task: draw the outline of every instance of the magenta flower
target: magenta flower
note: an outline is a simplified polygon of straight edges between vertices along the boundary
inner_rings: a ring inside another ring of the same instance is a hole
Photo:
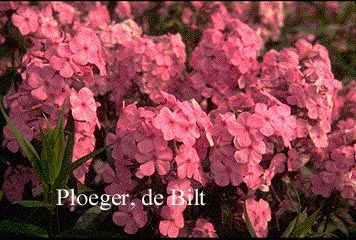
[[[148,219],[147,218],[147,213],[143,210],[143,206],[142,201],[136,198],[129,202],[125,205],[121,205],[119,206],[119,210],[115,212],[114,213],[112,217],[114,223],[119,226],[124,226],[124,231],[129,234],[133,234],[137,233],[138,229],[143,227],[146,223]]]

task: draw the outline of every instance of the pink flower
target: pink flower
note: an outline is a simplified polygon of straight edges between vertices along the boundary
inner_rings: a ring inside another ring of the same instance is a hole
[[[63,77],[68,78],[72,77],[75,72],[79,71],[79,67],[73,62],[72,57],[72,53],[69,48],[69,45],[66,43],[57,43],[58,47],[56,49],[58,56],[54,55],[53,54],[50,58],[50,66],[56,70],[58,70]]]
[[[184,222],[183,213],[174,211],[167,206],[164,206],[161,211],[161,216],[162,216],[164,220],[161,220],[159,224],[159,228],[160,232],[163,236],[167,236],[171,238],[176,238],[179,234],[179,230],[183,228],[184,226]]]
[[[53,8],[58,14],[59,19],[62,24],[70,24],[72,23],[74,18],[75,10],[72,6],[64,2],[59,1],[55,1],[51,3]]]
[[[118,121],[117,122],[117,126],[115,127],[122,129],[126,129],[130,131],[135,131],[141,124],[141,119],[139,115],[139,113],[137,109],[136,104],[131,104],[127,106],[125,106],[122,110],[122,112]]]
[[[97,52],[99,48],[100,41],[92,30],[87,28],[82,28],[82,32],[81,30],[76,37],[72,38],[72,39],[69,43],[70,50],[74,53],[73,58],[76,62],[82,65],[86,65],[89,61],[91,63],[95,63],[98,61],[98,57]]]
[[[272,121],[275,133],[280,136],[282,137],[284,145],[287,147],[291,147],[290,142],[296,137],[296,133],[297,123],[295,115],[291,115],[291,109],[288,105],[282,104],[284,105],[275,105],[270,108],[272,117]]]
[[[228,185],[231,182],[232,185],[235,186],[239,185],[242,181],[243,174],[246,170],[245,169],[245,165],[243,165],[236,163],[236,161],[230,159],[224,158],[223,158],[215,160],[211,162],[210,170],[214,177],[216,184],[223,187]]]
[[[257,237],[267,237],[268,229],[268,222],[271,221],[271,211],[268,202],[262,199],[258,201],[255,200],[251,198],[250,198],[246,200],[246,209],[252,225],[256,233]],[[243,219],[245,219],[245,217],[243,214]]]
[[[317,94],[319,95],[314,95],[306,101],[306,107],[308,110],[308,116],[312,119],[318,119],[318,118],[322,119],[322,117],[325,113],[329,112],[330,107],[329,106],[328,101],[326,96],[321,95]]]
[[[12,20],[15,26],[19,28],[21,34],[26,35],[37,31],[39,27],[38,16],[39,18],[38,13],[33,10],[29,7],[21,7],[17,9],[17,14],[13,14],[12,16]]]
[[[19,165],[15,167],[9,166],[6,170],[4,177],[5,180],[1,190],[3,191],[7,199],[11,202],[19,201],[23,199],[22,198],[23,192],[28,181],[23,174],[25,168],[23,165]]]
[[[41,184],[40,186],[40,181],[35,172],[32,168],[26,167],[22,165],[18,165],[15,167],[9,166],[6,170],[4,176],[4,182],[2,188],[2,190],[7,199],[11,202],[19,201],[22,200],[22,196],[26,186],[30,181],[33,188],[33,196],[37,196],[41,194],[43,190]]]
[[[105,63],[102,57],[101,42],[99,38],[93,30],[85,27],[81,27],[77,35],[71,39],[69,43],[69,47],[73,54],[72,59],[77,63],[81,65],[85,65],[89,63],[96,65],[100,71],[100,76],[105,76],[106,72]]]
[[[215,231],[213,224],[212,224],[205,219],[201,218],[197,219],[197,220],[193,229],[192,236],[195,238],[217,238],[218,236]]]
[[[107,25],[110,21],[110,15],[108,9],[106,5],[101,3],[102,2],[95,2],[95,8],[90,10],[88,14],[88,22],[90,27],[94,29],[95,28],[99,27],[103,27]]]
[[[263,173],[263,171],[262,167],[258,164],[247,164],[247,169],[243,177],[243,181],[245,182],[248,188],[252,189],[256,189],[260,186],[261,182],[260,178]]]
[[[189,24],[191,20],[192,14],[192,12],[190,8],[184,8],[181,18],[183,23],[185,24]]]
[[[3,143],[3,146],[7,145],[6,146],[10,151],[14,153],[18,151],[19,149],[19,145],[13,133],[10,129],[9,126],[5,126],[3,130],[4,135],[5,139]],[[16,127],[22,132],[27,140],[30,141],[33,139],[33,130],[22,121],[25,119],[17,118],[14,119],[12,118]],[[18,117],[22,115],[20,115],[15,116]]]
[[[112,218],[114,223],[119,226],[125,226],[124,231],[129,234],[133,234],[137,233],[138,229],[143,227],[146,224],[147,220],[147,213],[143,210],[143,206],[142,201],[136,198],[129,202],[125,205],[121,205],[119,206],[119,210],[113,214]]]
[[[189,179],[185,178],[186,179],[177,179],[171,180],[168,184],[167,189],[167,193],[169,194],[173,194],[174,193],[176,198],[176,202],[173,202],[173,196],[171,195],[167,198],[167,204],[172,211],[177,212],[183,212],[185,209],[189,200],[192,200],[194,196],[193,193],[193,188],[191,187],[191,183]],[[183,203],[181,204],[178,196],[180,196],[181,193],[183,198]]]
[[[272,115],[273,113],[267,109],[267,105],[266,105],[262,103],[257,103],[255,107],[255,113],[263,118],[264,122],[263,126],[261,127],[260,131],[263,135],[268,137],[273,135],[274,131],[272,119]]]
[[[249,146],[255,141],[261,140],[262,139],[262,135],[260,134],[258,130],[263,126],[263,122],[262,118],[258,115],[254,114],[251,114],[247,112],[243,112],[238,115],[238,116],[236,120],[231,122],[228,129],[230,134],[234,136],[235,136],[236,141],[240,146],[245,147]]]
[[[150,176],[157,170],[158,174],[161,175],[165,175],[170,169],[171,164],[170,161],[172,160],[173,156],[171,149],[167,148],[160,150],[155,150],[148,153],[138,153],[136,154],[136,158],[137,162],[141,163],[141,164],[137,173],[136,174],[137,177],[141,178],[144,176]]]
[[[176,155],[176,160],[178,168],[177,170],[179,178],[183,178],[187,177],[188,178],[192,178],[192,177],[196,178],[195,174],[199,174],[200,162],[200,160],[195,148],[183,144],[179,149],[179,152],[177,156]]]
[[[310,126],[308,125],[307,127],[309,134],[310,137],[317,148],[326,148],[328,145],[328,138],[326,133],[318,126]]]
[[[79,121],[83,121],[90,122],[96,121],[97,117],[96,115],[97,105],[94,98],[94,94],[89,88],[85,87],[81,89],[80,90],[78,94],[74,89],[70,97],[70,102],[72,109],[72,114],[74,119]]]
[[[160,112],[157,116],[152,122],[154,126],[158,129],[162,131],[165,140],[167,141],[175,139],[176,137],[179,138],[183,139],[186,137],[185,132],[185,127],[190,124],[189,123],[188,121],[178,116],[176,112],[171,112],[167,107],[163,107],[160,111]]]
[[[60,94],[65,85],[64,80],[60,75],[56,74],[56,71],[49,67],[45,67],[41,69],[39,67],[38,71],[34,71],[30,76],[28,80],[28,82],[29,86],[33,89],[31,93],[34,97],[40,100],[46,100],[49,96],[50,95],[54,96]]]
[[[316,174],[310,177],[310,181],[312,185],[312,187],[311,189],[314,194],[322,195],[323,197],[328,198],[331,194],[334,189],[334,185],[326,182],[324,181],[322,176],[318,174]]]
[[[59,30],[57,21],[53,18],[53,13],[51,4],[50,6],[49,4],[43,12],[41,12],[39,21],[40,23],[40,29],[43,35],[49,38],[55,38],[60,36],[60,32]]]
[[[115,171],[110,167],[106,167],[103,171],[102,177],[103,177],[104,182],[109,184],[104,189],[105,193],[112,195],[117,194],[125,194],[130,191],[136,186],[136,182],[131,179],[132,174],[131,173],[125,166],[115,161]]]
[[[266,146],[264,142],[262,141],[253,143],[246,147],[241,147],[237,142],[235,137],[234,142],[235,146],[239,149],[235,152],[235,159],[237,163],[246,163],[250,162],[251,163],[258,164],[262,159],[262,155],[266,153]]]
[[[116,6],[115,8],[115,12],[121,19],[123,18],[130,17],[131,15],[131,7],[130,2],[126,1],[119,1]]]

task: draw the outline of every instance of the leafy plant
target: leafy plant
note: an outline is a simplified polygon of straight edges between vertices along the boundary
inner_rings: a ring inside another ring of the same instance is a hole
[[[62,106],[60,115],[56,126],[52,129],[47,118],[44,116],[47,128],[46,130],[41,129],[41,150],[39,154],[35,149],[35,148],[18,129],[6,113],[1,104],[0,103],[0,108],[3,115],[11,130],[15,136],[22,150],[34,169],[41,182],[44,189],[44,197],[42,201],[34,200],[23,200],[18,203],[25,207],[44,207],[48,209],[51,218],[55,214],[56,204],[56,193],[55,189],[63,188],[66,184],[70,175],[77,168],[90,159],[106,150],[108,146],[105,146],[95,151],[80,158],[76,162],[71,163],[74,145],[74,136],[73,132],[65,131],[64,125],[64,121],[66,105],[66,100]],[[74,121],[72,117],[69,115],[67,125],[72,125],[67,128],[73,130]],[[50,220],[49,236],[53,235]],[[2,224],[6,227],[9,223],[6,222]]]

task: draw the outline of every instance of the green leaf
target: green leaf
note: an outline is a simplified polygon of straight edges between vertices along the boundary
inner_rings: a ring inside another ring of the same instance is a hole
[[[111,232],[103,231],[88,230],[78,229],[71,229],[66,231],[64,231],[54,237],[58,237],[60,238],[65,237],[63,238],[72,237],[77,237],[84,238],[82,237],[91,238],[127,238],[128,236],[123,234]]]
[[[334,234],[327,232],[319,232],[315,233],[307,234],[306,237],[311,238],[315,238],[328,237],[332,237],[337,238],[338,236]]]
[[[14,237],[19,235],[23,235],[35,237],[48,237],[48,233],[47,233],[46,229],[43,228],[38,226],[27,223],[21,222],[16,222],[7,220],[4,220],[0,221],[0,233],[3,238],[5,233],[9,234],[8,236]]]
[[[43,174],[42,169],[40,163],[40,158],[33,146],[17,128],[9,117],[6,113],[2,106],[1,101],[1,96],[0,98],[0,108],[3,115],[11,130],[15,136],[21,148],[30,162],[36,173],[40,179],[43,183],[49,183]]]
[[[41,138],[41,152],[40,163],[43,175],[47,180],[48,183],[50,183],[49,178],[49,174],[50,168],[49,163],[52,158],[52,156],[50,156],[51,152],[50,136],[51,135],[47,133],[47,134],[40,130]]]
[[[16,202],[25,207],[36,207],[34,208],[43,207],[48,209],[52,209],[53,207],[53,206],[47,203],[41,201],[33,200],[22,200],[18,202]]]
[[[347,227],[343,221],[334,214],[332,214],[334,213],[330,214],[330,218],[334,226],[338,229],[344,234],[348,237],[349,237],[349,232]]]
[[[320,209],[315,212],[309,217],[304,221],[296,226],[294,230],[291,234],[291,237],[302,237],[309,232],[314,224],[320,216]]]
[[[4,191],[0,191],[0,203],[1,201],[4,193],[2,192]]]
[[[257,236],[255,230],[254,230],[249,217],[248,214],[246,206],[246,202],[245,201],[244,207],[244,211],[245,221],[249,232],[251,237],[256,238]]]
[[[80,216],[75,225],[73,228],[74,229],[84,229],[82,230],[89,229],[95,229],[99,227],[100,227],[100,223],[102,223],[105,219],[107,215],[108,215],[110,211],[104,211],[100,209],[100,204],[89,209]]]
[[[44,116],[47,127],[47,133],[41,133],[41,163],[42,167],[50,185],[53,185],[59,174],[61,170],[64,155],[65,147],[64,131],[63,126],[65,112],[65,108],[66,102],[64,102],[62,106],[60,115],[57,123],[54,129],[52,129],[48,120],[46,116]]]
[[[290,237],[292,233],[298,224],[299,223],[303,221],[307,218],[307,208],[305,208],[303,212],[297,214],[297,215],[290,223],[286,229],[281,236],[281,237],[285,238],[286,237]]]
[[[64,153],[63,160],[60,172],[56,182],[55,188],[63,188],[68,179],[69,175],[65,176],[63,175],[66,168],[70,166],[73,155],[74,144],[75,142],[74,135],[75,129],[74,120],[72,116],[71,111],[68,115],[66,127],[65,129],[66,137],[65,136],[66,141]]]
[[[87,186],[79,182],[77,182],[77,191],[76,191],[78,195],[86,192],[94,192],[94,190]]]
[[[297,219],[299,215],[298,213],[297,217],[292,220],[286,229],[281,236],[281,238],[286,238],[290,236],[293,230],[294,228],[295,230],[295,224],[296,226]]]
[[[112,144],[105,146],[99,149],[94,151],[91,153],[84,156],[80,158],[74,162],[60,173],[60,175],[58,178],[58,183],[62,182],[63,180],[64,179],[69,176],[72,172],[83,164],[90,159],[99,154],[105,151],[106,149],[116,143],[112,143]]]

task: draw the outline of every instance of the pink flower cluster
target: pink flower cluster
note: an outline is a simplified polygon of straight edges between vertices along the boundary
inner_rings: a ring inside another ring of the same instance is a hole
[[[78,159],[94,151],[96,139],[95,138],[94,133],[96,126],[100,128],[100,124],[96,114],[97,107],[99,107],[100,103],[95,101],[94,97],[94,93],[87,87],[82,87],[78,93],[75,89],[72,89],[72,92],[70,96],[70,102],[72,114],[75,121],[75,128],[76,130],[74,138],[75,150],[74,148],[72,162],[74,162]],[[85,174],[89,172],[89,167],[91,163],[91,160],[88,160],[87,162],[78,168],[74,171],[74,175],[82,184],[85,180]]]
[[[218,5],[218,10],[211,14],[212,25],[204,30],[201,40],[198,45],[194,50],[191,57],[190,64],[193,70],[187,77],[188,85],[195,92],[187,93],[187,97],[193,97],[199,100],[203,97],[212,101],[217,107],[223,111],[230,110],[237,107],[241,102],[245,101],[245,96],[239,97],[236,96],[236,91],[243,89],[254,79],[258,66],[257,57],[262,46],[262,41],[250,27],[239,20],[240,19],[230,17],[224,5]]]
[[[107,26],[99,32],[104,48],[104,55],[108,62],[108,66],[109,74],[105,80],[107,88],[106,90],[110,92],[110,100],[116,103],[117,109],[119,111],[123,99],[128,92],[135,94],[137,87],[142,94],[147,94],[152,101],[159,104],[163,99],[160,91],[174,92],[182,86],[180,77],[185,67],[186,56],[185,47],[179,34],[171,34],[155,37],[142,35],[142,30],[133,20],[129,19],[121,23],[111,24]]]
[[[67,110],[71,109],[73,116],[76,121],[75,145],[73,161],[95,149],[95,140],[94,136],[95,126],[101,126],[96,116],[96,110],[100,103],[95,103],[93,91],[97,88],[94,80],[96,75],[102,76],[106,75],[105,63],[102,56],[101,42],[94,30],[79,22],[79,16],[71,6],[63,2],[59,3],[49,3],[41,8],[32,7],[21,4],[12,18],[14,25],[18,27],[22,35],[29,35],[32,42],[32,47],[28,49],[22,60],[25,71],[21,72],[23,80],[19,90],[11,89],[6,99],[10,108],[10,116],[14,119],[18,119],[17,126],[26,133],[28,140],[39,139],[39,127],[45,127],[42,117],[45,113],[48,117],[53,127],[57,120],[60,107],[66,98],[71,98]],[[17,151],[18,147],[14,138],[6,126],[5,130],[7,144],[13,152]],[[91,161],[87,161],[88,167],[75,171],[75,176],[83,183]],[[75,22],[77,26],[65,34],[61,34],[61,28],[67,28]],[[60,11],[62,15],[57,19],[55,13]],[[97,5],[92,11],[102,5]]]
[[[40,181],[36,174],[32,168],[21,165],[14,166],[16,167],[9,166],[6,170],[4,175],[5,181],[2,187],[2,191],[3,191],[7,199],[11,202],[19,201],[22,200],[23,194],[26,184],[31,183],[32,189],[32,195],[35,197],[41,195],[43,191]]]

